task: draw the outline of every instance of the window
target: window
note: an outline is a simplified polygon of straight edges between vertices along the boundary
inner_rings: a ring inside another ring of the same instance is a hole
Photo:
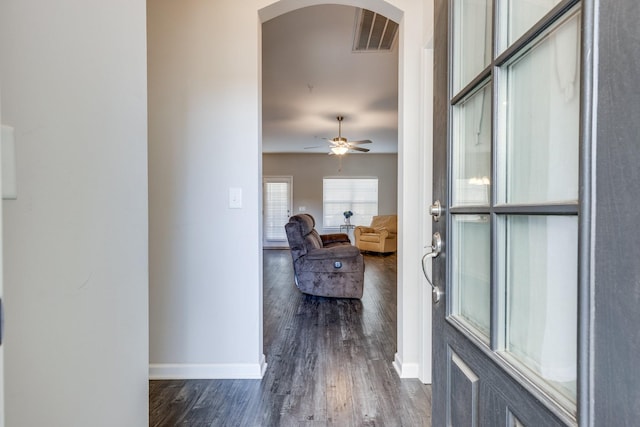
[[[354,213],[350,219],[350,223],[354,225],[369,225],[373,216],[378,214],[378,178],[323,178],[323,224],[324,228],[339,228],[345,221],[343,213],[350,210]]]

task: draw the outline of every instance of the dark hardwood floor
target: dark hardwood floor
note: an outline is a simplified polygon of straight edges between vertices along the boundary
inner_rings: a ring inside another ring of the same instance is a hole
[[[295,288],[289,250],[264,250],[264,351],[269,365],[263,380],[194,380],[150,381],[150,426],[431,426],[431,388],[414,379],[400,379],[391,364],[396,350],[396,256],[365,255],[365,288],[362,300],[333,299],[303,295]]]

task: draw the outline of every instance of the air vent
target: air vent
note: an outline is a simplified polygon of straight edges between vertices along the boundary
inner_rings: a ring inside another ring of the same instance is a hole
[[[356,16],[356,24],[354,40],[353,51],[360,52],[364,52],[387,51],[392,49],[397,35],[398,27],[397,23],[385,17],[367,9],[358,9]]]

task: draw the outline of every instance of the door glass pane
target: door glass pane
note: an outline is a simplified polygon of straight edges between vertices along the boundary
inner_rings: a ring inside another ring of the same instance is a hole
[[[491,48],[492,30],[492,0],[456,0],[453,7],[454,11],[453,33],[453,89],[456,93],[472,81],[474,77],[490,64],[492,52]]]
[[[500,34],[500,40],[501,52],[505,49],[520,37],[527,31],[547,13],[553,9],[561,0],[503,0],[500,3],[501,22],[506,26]]]
[[[488,343],[490,327],[490,226],[488,215],[453,215],[452,240],[454,250],[452,262],[452,314],[478,332]]]
[[[513,216],[506,217],[505,237],[506,273],[505,281],[506,291],[506,331],[505,350],[540,377],[547,386],[557,391],[574,402],[576,397],[577,354],[577,296],[578,216]]]
[[[505,97],[502,101],[506,119],[505,140],[502,145],[505,149],[506,165],[500,173],[506,180],[500,184],[499,201],[509,203],[576,202],[578,197],[578,152],[580,99],[579,14],[573,16],[546,36],[523,56],[506,67],[506,90],[501,91]]]
[[[453,150],[453,173],[454,185],[452,189],[453,205],[480,205],[485,206],[489,205],[491,165],[491,85],[486,86],[456,106],[454,111]]]

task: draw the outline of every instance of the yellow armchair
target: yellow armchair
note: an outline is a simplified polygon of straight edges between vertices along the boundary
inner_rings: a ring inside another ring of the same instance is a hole
[[[362,251],[368,251],[382,253],[389,253],[397,251],[397,215],[382,215],[378,216],[374,216],[370,226],[357,226],[354,230],[355,246]]]

